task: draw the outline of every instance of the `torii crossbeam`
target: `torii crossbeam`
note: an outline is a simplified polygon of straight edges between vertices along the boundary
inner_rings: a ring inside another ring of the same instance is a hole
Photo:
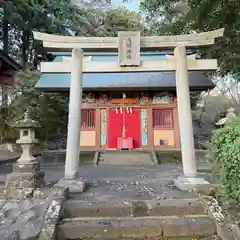
[[[43,46],[48,49],[54,49],[54,51],[69,51],[71,52],[73,48],[79,48],[85,51],[94,51],[94,52],[98,51],[102,52],[111,51],[117,52],[119,41],[119,37],[84,37],[66,36],[62,36],[56,35],[37,32],[34,32],[34,39],[43,41]],[[160,36],[140,37],[140,45],[141,51],[165,49],[172,49],[178,46],[184,46],[188,48],[198,48],[199,46],[203,46],[210,45],[214,44],[216,38],[223,36],[224,30],[223,28],[216,30],[202,33],[198,33],[185,35],[165,36]]]

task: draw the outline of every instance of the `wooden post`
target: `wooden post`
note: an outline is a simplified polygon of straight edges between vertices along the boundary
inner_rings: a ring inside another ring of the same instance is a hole
[[[102,109],[98,108],[96,110],[96,118],[95,123],[96,121],[95,125],[96,137],[96,149],[97,151],[100,150],[101,146],[101,110]]]
[[[173,116],[174,128],[175,144],[175,148],[179,150],[180,148],[180,131],[179,126],[178,113],[178,109],[179,108],[175,107],[173,109]]]
[[[148,126],[148,144],[150,149],[152,150],[154,149],[153,138],[153,111],[152,107],[148,107],[147,110]]]

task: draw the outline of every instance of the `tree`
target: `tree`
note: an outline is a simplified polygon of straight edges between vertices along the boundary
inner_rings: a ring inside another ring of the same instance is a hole
[[[178,14],[172,13],[172,6],[180,1],[172,0],[168,0],[164,1],[160,0],[142,0],[141,6],[143,11],[145,11],[148,17],[156,16],[162,8],[165,10],[164,18],[169,15],[172,17],[170,22],[169,20],[163,29],[161,28],[163,34],[176,34],[208,31],[224,27],[225,29],[224,37],[217,40],[215,45],[209,48],[201,49],[201,55],[204,57],[217,58],[219,61],[219,74],[224,75],[231,73],[240,79],[239,73],[240,71],[240,56],[239,58],[240,50],[240,1],[236,0],[227,1],[223,0],[191,0],[187,1],[188,8],[184,9],[183,14]],[[183,6],[184,2],[182,2]],[[173,20],[175,16],[175,20]]]
[[[69,28],[72,23],[71,15],[74,9],[74,7],[70,4],[70,0],[69,1],[63,0],[55,0],[51,1],[43,0],[34,1],[30,0],[18,0],[14,1],[3,1],[3,7],[8,14],[6,20],[10,25],[9,31],[13,31],[14,33],[19,32],[21,37],[18,36],[17,41],[14,46],[21,49],[21,56],[20,58],[23,66],[27,68],[27,65],[32,64],[36,67],[39,62],[39,58],[47,58],[46,54],[39,43],[33,41],[32,32],[34,30],[64,35],[69,34]]]
[[[7,15],[8,13],[6,9],[7,8],[3,8],[3,24],[2,22],[3,30],[3,51],[6,53],[8,53],[8,49],[9,33],[9,24],[7,19]]]
[[[205,148],[206,146],[206,141],[210,141],[213,132],[216,128],[216,124],[218,120],[219,120],[224,116],[226,111],[229,107],[231,104],[229,100],[224,94],[219,93],[219,94],[215,96],[210,94],[210,92],[207,93],[203,94],[202,94],[197,104],[196,105],[195,109],[193,109],[192,114],[194,129],[194,135],[197,149],[198,148]]]
[[[76,6],[82,9],[82,8],[87,9],[97,9],[104,10],[109,9],[111,2],[111,0],[96,0],[98,1],[92,0],[72,0],[71,3]]]
[[[68,94],[44,93],[37,92],[34,87],[40,75],[37,69],[39,61],[44,59],[48,61],[52,61],[52,56],[47,54],[42,47],[40,43],[33,40],[32,31],[34,30],[48,33],[66,35],[91,36],[116,36],[118,30],[130,30],[128,29],[138,30],[145,29],[142,25],[140,15],[123,8],[117,9],[82,8],[72,5],[69,1],[53,0],[51,5],[47,1],[18,0],[14,1],[5,1],[5,7],[10,13],[8,16],[9,27],[8,32],[9,52],[11,55],[20,56],[24,65],[24,70],[19,74],[14,93],[13,100],[9,107],[5,117],[2,121],[3,130],[7,139],[11,132],[7,124],[19,119],[23,118],[23,114],[26,109],[30,109],[31,117],[39,121],[42,127],[37,136],[42,140],[48,141],[52,136],[60,133],[66,131],[67,127],[68,105]]]
[[[208,149],[208,158],[211,163],[213,172],[214,180],[216,184],[217,188],[217,196],[220,201],[222,205],[227,211],[229,220],[233,220],[236,224],[239,224],[240,198],[240,177],[239,179],[240,171],[240,119],[237,118],[227,123],[222,129],[220,129],[214,133],[211,143]]]
[[[185,1],[168,0],[164,1],[160,0],[154,1],[141,0],[140,8],[146,17],[146,20],[152,31],[154,35],[168,35],[183,33],[184,30],[182,26],[182,21],[181,21],[185,16],[189,9],[189,8]]]
[[[48,33],[64,35],[91,36],[115,36],[118,30],[125,30],[129,29],[138,30],[142,30],[141,16],[124,8],[116,9],[90,8],[84,5],[89,4],[94,5],[96,1],[93,0],[83,1],[85,3],[79,6],[73,5],[71,0],[55,0],[51,1],[45,0],[40,0],[36,1],[30,0],[3,1],[2,4],[7,13],[7,19],[1,22],[2,29],[7,29],[3,27],[3,23],[7,21],[9,23],[8,34],[4,34],[4,36],[9,36],[9,39],[15,43],[9,45],[9,53],[13,56],[19,56],[24,67],[32,66],[36,69],[41,60],[52,60],[50,55],[45,52],[40,43],[33,40],[32,31],[34,30]],[[101,3],[107,6],[108,0],[102,0]]]
[[[233,108],[238,116],[240,113],[240,83],[236,81],[237,80],[230,75],[228,75],[223,78],[219,77],[214,79],[216,86],[213,90],[206,92],[202,93],[199,98],[197,102],[196,106],[193,110],[193,119],[195,130],[195,138],[198,143],[203,144],[206,140],[210,140],[212,133],[216,128],[216,124],[219,120],[225,116],[228,108]]]
[[[137,13],[133,11],[129,11],[128,9],[124,8],[115,8],[117,9],[112,9],[108,11],[104,14],[104,19],[103,26],[98,27],[102,29],[103,29],[103,37],[107,32],[108,36],[117,36],[117,32],[120,31],[127,31],[125,30],[134,31],[140,31],[144,33],[146,29],[141,20],[141,16]]]
[[[41,131],[38,132],[38,137],[42,140],[47,141],[49,137],[54,134],[60,133],[61,130],[67,128],[68,104],[68,94],[52,93],[41,93],[35,89],[35,85],[39,78],[39,73],[36,71],[25,70],[24,72],[19,73],[18,79],[14,93],[13,100],[9,106],[6,118],[6,124],[11,125],[16,121],[22,119],[26,110],[29,110],[30,117],[39,121],[41,125]]]

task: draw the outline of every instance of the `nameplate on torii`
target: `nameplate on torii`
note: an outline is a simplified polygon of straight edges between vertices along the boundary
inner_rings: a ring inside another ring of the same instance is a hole
[[[119,63],[121,67],[128,66],[140,66],[140,32],[132,31],[127,31],[123,32],[118,32],[118,49],[119,59]]]

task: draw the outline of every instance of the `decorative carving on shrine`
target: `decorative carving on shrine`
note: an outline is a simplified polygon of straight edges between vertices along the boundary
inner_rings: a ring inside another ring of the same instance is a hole
[[[174,96],[173,95],[173,94],[166,92],[162,92],[164,93],[156,93],[153,98],[153,104],[168,104],[173,103]]]
[[[140,102],[140,104],[144,105],[142,104],[148,104],[149,102],[149,97],[143,93],[141,93]]]
[[[141,109],[141,129],[142,141],[142,145],[144,146],[148,145],[148,126],[147,111],[146,109]]]
[[[108,113],[107,109],[102,109],[101,112],[101,145],[107,145],[107,136],[108,134],[107,129],[108,117]]]
[[[129,105],[138,104],[139,101],[138,98],[127,98],[123,99],[111,99],[111,104],[120,105]]]
[[[124,105],[125,104],[130,104],[128,105],[138,104],[139,100],[138,98],[126,98],[125,101]]]
[[[85,103],[96,103],[96,101],[95,94],[93,93],[89,93],[87,94],[83,93],[83,98],[82,102]]]
[[[101,94],[98,102],[101,104],[107,104],[109,101],[109,99],[107,95],[105,94]]]
[[[119,32],[118,35],[118,44],[119,60],[120,66],[140,66],[140,32],[134,32],[126,31],[124,32]]]

